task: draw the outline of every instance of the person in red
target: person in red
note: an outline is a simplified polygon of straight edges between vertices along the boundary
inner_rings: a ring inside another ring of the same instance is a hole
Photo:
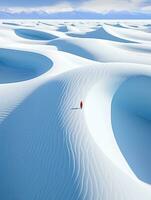
[[[81,100],[80,105],[81,110],[83,107],[83,102]]]

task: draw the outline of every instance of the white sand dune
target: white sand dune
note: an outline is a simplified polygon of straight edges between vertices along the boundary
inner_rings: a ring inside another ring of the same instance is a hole
[[[58,38],[53,35],[51,35],[45,32],[33,30],[31,29],[16,29],[15,32],[17,35],[26,39],[37,40],[50,40]]]
[[[150,56],[151,48],[151,34],[142,29],[151,22],[108,21],[104,22],[96,21],[51,21],[13,20],[0,22],[0,141],[0,198],[4,200],[103,200],[151,200],[151,155],[151,137],[150,133],[151,127],[151,60]],[[78,109],[82,100],[84,109]]]
[[[140,31],[142,30],[138,30],[132,29],[133,30],[121,28],[119,27],[107,26],[105,24],[104,28],[105,26],[105,30],[111,34],[112,34],[117,37],[128,40],[136,42],[151,43],[151,35],[148,33]]]

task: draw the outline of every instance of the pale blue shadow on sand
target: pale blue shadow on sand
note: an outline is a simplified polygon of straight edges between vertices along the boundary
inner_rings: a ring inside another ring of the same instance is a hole
[[[84,34],[68,33],[68,35],[72,37],[83,38],[89,38],[102,39],[116,42],[127,43],[137,43],[132,41],[131,41],[117,37],[113,35],[112,35],[106,31],[102,26],[101,28],[99,28],[96,30],[89,32],[88,32]]]
[[[18,36],[26,39],[35,40],[52,40],[57,38],[57,36],[53,35],[52,34],[41,31],[30,29],[15,29],[16,36],[17,34]]]
[[[64,32],[68,32],[68,30],[67,26],[63,25],[63,26],[58,27],[57,31]]]
[[[139,179],[147,183],[151,184],[151,172],[150,174],[151,166],[151,77],[145,76],[138,76],[129,78],[123,83],[121,85],[114,95],[112,102],[112,112],[111,114],[113,131],[118,145],[132,170]]]
[[[0,48],[0,84],[5,83],[17,82],[22,81],[28,80],[36,77],[46,72],[53,66],[53,62],[50,59],[43,55],[37,53],[22,51],[19,50],[5,49]]]
[[[6,25],[19,26],[20,26],[20,24],[8,22],[3,22],[2,24]]]
[[[77,45],[72,43],[72,42],[62,39],[57,39],[52,41],[48,44],[51,45],[55,46],[59,49],[58,50],[70,53],[74,55],[75,55],[86,58],[92,60],[96,60],[96,58],[92,55],[94,54],[92,54],[85,49]]]
[[[59,108],[60,102],[64,93],[63,84],[59,81],[55,80],[45,84],[37,89],[36,91],[24,100],[0,125],[0,198],[4,200],[72,200],[83,199],[83,195],[80,189],[80,185],[77,178],[77,173],[73,173],[74,165],[75,161],[69,157],[68,150],[69,147],[66,144],[66,131],[62,126],[60,122],[60,112]]]

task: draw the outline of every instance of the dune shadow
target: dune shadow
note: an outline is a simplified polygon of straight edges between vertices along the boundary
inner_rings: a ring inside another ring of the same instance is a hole
[[[73,175],[74,162],[71,158],[69,159],[68,149],[70,148],[65,141],[68,140],[66,133],[60,122],[60,112],[59,108],[60,100],[63,95],[63,91],[62,84],[56,81],[52,81],[40,87],[36,91],[23,101],[21,105],[16,108],[3,122],[0,126],[0,178],[0,195],[1,199],[6,200],[18,199],[25,200],[29,199],[34,200],[60,199],[65,200],[69,199],[76,200],[78,195],[80,199],[80,186],[75,182],[76,178],[74,174]]]
[[[8,83],[22,81],[28,80],[36,77],[46,72],[51,68],[53,64],[51,60],[45,56],[42,55],[37,53],[22,51],[17,50],[5,49],[0,48],[0,83]]]
[[[6,25],[19,26],[20,26],[20,24],[8,22],[3,22],[2,24]]]
[[[123,28],[127,29],[119,23],[116,24],[112,26],[115,26],[113,27],[122,28]]]
[[[91,60],[95,60],[95,58],[90,52],[83,48],[77,45],[72,43],[72,40],[71,42],[66,40],[59,39],[57,40],[52,41],[48,44],[51,45],[55,46],[59,49],[58,50],[70,53],[74,55],[75,55],[86,58]]]
[[[52,40],[57,38],[57,36],[53,35],[52,34],[41,31],[39,31],[31,29],[15,29],[16,36],[17,34],[18,36],[26,39],[35,40]]]
[[[63,26],[58,27],[57,31],[64,32],[68,32],[68,30],[67,26],[63,25]]]
[[[134,43],[134,42],[120,38],[119,38],[115,36],[110,34],[111,33],[106,32],[106,30],[102,27],[100,28],[97,29],[97,30],[89,32],[83,34],[69,33],[68,34],[69,36],[81,38],[89,38],[102,39],[112,41],[126,43]]]
[[[151,175],[150,171],[151,167],[151,153],[150,155],[151,149],[151,77],[143,76],[135,76],[137,77],[132,77],[125,81],[119,88],[115,94],[112,101],[112,111],[111,115],[113,131],[117,142],[121,150],[129,165],[138,178],[143,181],[147,183],[151,184]]]

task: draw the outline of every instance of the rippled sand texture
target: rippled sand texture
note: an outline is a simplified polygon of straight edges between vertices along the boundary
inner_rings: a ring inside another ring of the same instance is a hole
[[[150,21],[44,21],[15,20],[17,21],[0,21],[0,199],[5,200],[151,200],[151,55],[151,42]],[[84,108],[78,109],[82,100]]]

